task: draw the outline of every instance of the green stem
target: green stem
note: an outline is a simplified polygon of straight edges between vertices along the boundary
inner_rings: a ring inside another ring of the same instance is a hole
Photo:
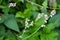
[[[22,40],[29,38],[35,34],[40,28],[40,26],[37,30],[27,37],[26,37]]]

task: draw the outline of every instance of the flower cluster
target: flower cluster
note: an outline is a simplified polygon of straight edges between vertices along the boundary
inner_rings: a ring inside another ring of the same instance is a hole
[[[21,36],[19,36],[21,39],[27,28],[29,28],[31,26],[33,26],[34,22],[32,20],[29,25],[29,22],[30,20],[27,18],[26,17],[25,23],[25,27]]]
[[[52,15],[50,15],[51,17],[54,16],[56,14],[56,10],[52,10],[50,14]]]
[[[29,28],[28,20],[29,21],[31,21],[27,18],[26,17],[25,24],[25,29],[26,27]]]
[[[44,21],[46,24],[48,19],[49,18],[47,14],[41,13],[39,13],[36,19],[36,21],[37,21],[44,16],[45,20]],[[41,27],[45,27],[44,23],[43,25],[42,23]]]
[[[41,27],[45,27],[44,23],[43,25],[42,23]]]
[[[33,26],[34,22],[32,21],[29,25],[29,21],[31,21],[27,18],[26,17],[25,24],[25,29],[31,27],[29,26]]]
[[[47,22],[47,21],[49,18],[47,14],[44,15],[45,19],[46,20],[44,20],[46,24]]]
[[[9,3],[9,7],[15,7],[16,5],[16,3]]]
[[[35,21],[37,21],[41,18],[44,17],[44,19],[45,17],[44,22],[47,23],[47,21],[49,18],[50,17],[46,14],[42,13],[38,13],[37,17]],[[32,27],[34,23],[32,20],[29,25],[29,21],[31,21],[27,18],[26,17],[25,24],[25,29],[23,30],[23,34],[22,35],[25,33],[27,27],[28,29],[31,25]],[[50,18],[51,17],[57,13],[55,12],[57,11],[53,10],[51,12]],[[45,26],[47,25],[43,24],[39,27],[47,27]],[[22,36],[20,36],[18,37],[22,38]]]

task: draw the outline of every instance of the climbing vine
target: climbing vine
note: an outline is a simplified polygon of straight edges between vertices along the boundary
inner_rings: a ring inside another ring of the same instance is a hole
[[[59,34],[60,30],[59,32],[60,25],[59,21],[60,23],[60,17],[59,19],[60,15],[60,7],[59,0],[1,0],[0,3],[0,40],[60,40],[59,38]]]

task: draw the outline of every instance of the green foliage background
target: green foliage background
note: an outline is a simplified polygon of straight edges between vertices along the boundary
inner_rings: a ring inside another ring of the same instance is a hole
[[[28,2],[25,0],[0,0],[0,40],[60,40],[60,17],[59,19],[60,15],[60,0],[56,0],[56,2],[53,2],[52,6],[51,7],[47,6],[49,5],[49,0],[28,0],[31,1],[31,2]],[[55,9],[56,11],[56,15],[52,16],[54,17],[49,18],[47,23],[45,24],[44,21],[44,17],[43,17],[37,21],[35,21],[36,17],[37,17],[38,13],[43,13],[49,15],[50,15],[50,11],[52,10]],[[25,27],[25,23],[24,23],[26,18],[29,18],[31,20],[29,21],[34,21],[34,23],[33,27],[28,28],[26,29],[24,35],[22,31],[23,31]],[[16,6],[14,7],[8,7],[9,5],[9,3],[16,3]],[[43,28],[40,27],[43,23],[44,24],[47,26]],[[36,4],[31,4],[31,3],[32,2]],[[22,38],[19,36],[22,35]]]

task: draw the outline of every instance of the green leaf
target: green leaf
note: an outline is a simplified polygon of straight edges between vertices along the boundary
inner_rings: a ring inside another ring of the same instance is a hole
[[[4,36],[2,36],[1,38],[0,36],[0,40],[3,40]]]
[[[30,6],[32,6],[31,9],[31,10],[35,11],[38,10],[37,6],[32,5]]]
[[[48,14],[48,12],[46,8],[42,7],[41,10],[42,13]]]
[[[45,33],[49,33],[56,28],[56,24],[54,23],[51,23],[47,24],[43,30]]]
[[[28,4],[27,2],[26,6],[27,8],[33,10],[34,11],[38,10],[38,7],[34,5]]]
[[[8,14],[9,10],[9,9],[6,5],[5,9],[4,7],[2,11],[6,14]]]
[[[54,30],[58,33],[58,40],[60,40],[60,28],[58,28]]]
[[[32,12],[33,18],[37,19],[36,18],[39,12]]]
[[[53,8],[57,8],[57,4],[55,0],[52,4]]]
[[[4,21],[8,19],[8,15],[2,14],[2,16],[0,16],[0,23],[4,23]]]
[[[4,26],[0,26],[0,37],[4,36],[5,32],[5,30]]]
[[[23,2],[25,1],[23,0],[17,0]]]
[[[5,40],[16,40],[15,35],[11,32],[13,31],[7,30],[6,34],[5,35]]]
[[[30,9],[26,9],[24,12],[24,13],[25,18],[30,18],[32,14],[32,11]]]
[[[49,32],[51,33],[47,34],[47,38],[45,39],[52,40],[57,40],[57,37],[58,33],[53,31],[54,32]]]
[[[2,0],[0,0],[0,5],[2,2]]]
[[[48,0],[45,0],[42,5],[43,5],[43,7],[47,8],[48,2]]]
[[[49,30],[51,30],[55,28],[56,26],[55,27],[56,24],[55,23],[51,23],[49,24],[45,27]]]
[[[4,23],[6,26],[7,27],[15,31],[19,32],[19,29],[16,21],[13,15],[9,15],[9,19],[4,22]]]
[[[60,0],[56,0],[58,4],[60,4]]]
[[[0,23],[3,23],[4,21],[4,19],[1,15],[0,17]]]
[[[43,31],[41,32],[40,33],[40,39],[43,40],[57,40],[58,33],[54,31],[52,31],[49,33],[44,33]]]
[[[21,12],[17,12],[16,14],[16,18],[17,17],[25,18],[23,13]]]
[[[5,27],[2,25],[0,25],[0,40],[3,40],[5,33]]]
[[[26,9],[22,14],[22,12],[18,12],[16,13],[16,17],[27,18],[31,18],[29,17],[33,14],[31,14],[31,10],[30,9]]]

